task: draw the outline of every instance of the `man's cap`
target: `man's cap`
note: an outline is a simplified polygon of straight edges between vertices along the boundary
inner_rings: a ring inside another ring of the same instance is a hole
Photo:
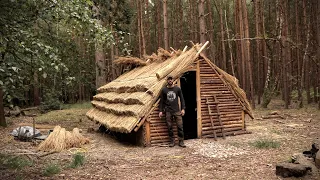
[[[166,80],[173,79],[173,76],[172,75],[168,75],[167,78],[168,79]]]

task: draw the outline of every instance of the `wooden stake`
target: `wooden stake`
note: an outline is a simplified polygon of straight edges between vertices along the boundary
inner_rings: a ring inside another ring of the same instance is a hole
[[[213,132],[214,138],[214,140],[217,140],[216,130],[215,129],[212,117],[212,113],[210,107],[209,100],[207,96],[206,101],[206,103],[208,108],[209,114],[210,119]]]
[[[198,61],[197,65],[196,78],[196,85],[197,101],[197,137],[200,138],[201,138],[202,132],[202,126],[201,109],[201,102],[200,85],[200,64]]]
[[[208,44],[209,42],[208,40],[200,49],[197,53],[196,56],[197,57],[204,49]]]
[[[182,52],[185,52],[186,51],[188,46],[185,46]]]

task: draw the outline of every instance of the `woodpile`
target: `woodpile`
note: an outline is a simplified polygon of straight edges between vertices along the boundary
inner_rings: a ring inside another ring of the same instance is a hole
[[[74,147],[80,147],[85,144],[89,143],[89,139],[84,137],[79,133],[79,129],[78,128],[74,128],[72,132],[66,131],[65,128],[61,128],[60,126],[56,126],[53,131],[53,132],[47,137],[48,138],[38,145],[38,150],[43,151],[49,151],[60,152],[66,149],[68,149]]]

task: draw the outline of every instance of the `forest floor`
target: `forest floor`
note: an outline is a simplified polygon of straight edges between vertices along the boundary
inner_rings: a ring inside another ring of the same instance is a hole
[[[120,142],[110,135],[99,133],[95,131],[90,133],[86,130],[91,127],[97,130],[98,126],[84,116],[90,106],[71,107],[64,110],[54,111],[36,117],[36,123],[49,126],[60,125],[70,131],[75,127],[81,128],[83,135],[91,139],[91,143],[80,149],[73,149],[58,153],[50,154],[43,157],[37,157],[36,145],[32,142],[24,142],[15,140],[8,134],[22,123],[32,123],[32,118],[20,117],[9,120],[9,127],[0,129],[0,179],[238,179],[284,179],[275,175],[275,168],[277,163],[289,160],[293,154],[309,150],[314,139],[320,138],[320,111],[312,105],[302,109],[284,109],[280,101],[273,101],[268,109],[257,108],[254,112],[256,120],[247,120],[247,129],[251,134],[232,136],[216,141],[212,139],[192,139],[184,141],[188,148],[172,147],[140,147]],[[84,152],[85,161],[81,167],[71,168],[70,164],[76,151]],[[273,111],[277,111],[283,118],[262,119],[262,117]],[[320,179],[319,174],[313,173],[301,178],[285,178],[288,179]],[[274,147],[264,148],[263,143]]]

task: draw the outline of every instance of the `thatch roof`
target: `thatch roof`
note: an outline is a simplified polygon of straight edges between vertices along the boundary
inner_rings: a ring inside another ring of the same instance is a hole
[[[158,56],[154,54],[152,56],[154,60],[144,66],[138,67],[122,75],[113,81],[97,89],[99,94],[95,95],[92,104],[95,107],[86,113],[87,117],[104,125],[111,130],[124,133],[130,133],[137,125],[141,119],[145,116],[157,99],[163,86],[166,84],[166,76],[169,74],[175,78],[179,77],[185,73],[198,57],[200,48],[198,44],[186,52],[180,52],[171,54],[171,55],[162,49],[158,50]],[[164,60],[165,56],[169,59]],[[211,63],[216,69],[217,67]],[[219,69],[218,72],[223,71]]]

